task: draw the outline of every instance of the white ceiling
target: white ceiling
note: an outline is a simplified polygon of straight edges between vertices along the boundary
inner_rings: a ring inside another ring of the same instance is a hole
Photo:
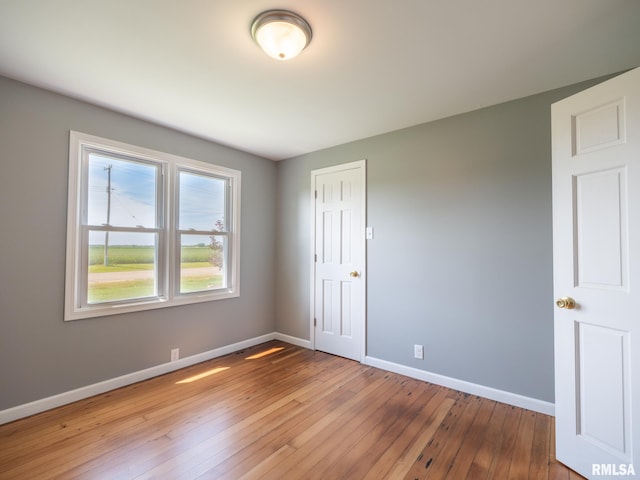
[[[0,74],[101,105],[249,152],[277,160],[495,104],[640,65],[640,0],[303,0],[170,0],[0,0]],[[273,8],[288,8],[304,16],[313,28],[313,41],[300,56],[286,63],[270,59],[255,45],[248,31],[252,20],[261,11]]]

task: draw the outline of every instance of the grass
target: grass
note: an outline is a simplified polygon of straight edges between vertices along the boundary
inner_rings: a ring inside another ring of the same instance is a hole
[[[214,288],[218,288],[222,286],[222,275],[218,275],[202,277],[189,277],[182,279],[181,284],[181,293],[187,293],[208,290]]]
[[[155,295],[154,278],[149,278],[114,281],[98,281],[90,283],[88,291],[88,303],[99,303],[151,297]],[[204,274],[202,275],[191,275],[181,279],[180,289],[182,293],[199,292],[221,287],[223,282],[223,274]],[[144,264],[98,265],[89,265],[89,273],[104,273],[134,271],[146,271],[153,270],[154,264]],[[189,262],[180,264],[183,269],[193,269],[211,267],[210,262]]]
[[[211,263],[207,262],[182,262],[181,265],[182,268],[199,268],[212,267]]]
[[[120,272],[149,271],[154,270],[156,249],[152,246],[114,245],[110,246],[108,252],[109,265],[104,265],[104,245],[90,245],[89,250],[89,264],[88,273],[93,274]],[[88,303],[99,303],[151,297],[156,294],[153,278],[136,279],[115,281],[99,281],[91,282],[88,289]],[[210,258],[213,250],[207,246],[186,246],[181,248],[181,268],[188,269],[211,267]],[[204,291],[222,286],[222,274],[212,275],[206,274],[186,277],[181,280],[181,293]]]
[[[142,298],[154,296],[154,284],[153,279],[142,279],[117,282],[108,282],[92,284],[89,289],[88,294],[88,299],[89,303],[97,303]],[[203,291],[222,286],[222,275],[190,277],[181,280],[181,293],[187,293]]]
[[[117,245],[110,246],[108,250],[109,264],[113,265],[124,264],[153,264],[155,260],[155,248],[152,246],[124,246]],[[101,245],[89,245],[89,265],[102,265],[104,262],[104,247]]]
[[[98,303],[138,298],[150,297],[154,295],[154,284],[153,279],[140,279],[117,282],[107,282],[91,284],[88,290],[88,303]]]

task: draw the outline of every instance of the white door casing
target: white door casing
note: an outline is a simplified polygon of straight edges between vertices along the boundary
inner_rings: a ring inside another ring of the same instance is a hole
[[[316,349],[362,362],[365,354],[366,267],[365,241],[366,161],[363,160],[312,171],[311,180],[312,202],[312,252],[311,333],[312,345]]]
[[[554,288],[555,298],[569,297],[575,300],[575,308],[555,308],[555,402],[557,459],[588,478],[605,471],[618,472],[633,470],[640,474],[640,305],[640,69],[635,69],[552,105]]]

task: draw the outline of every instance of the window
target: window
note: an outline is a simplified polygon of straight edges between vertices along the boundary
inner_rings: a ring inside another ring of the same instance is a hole
[[[234,297],[239,296],[239,244],[240,172],[233,170],[71,131],[70,145],[66,294],[65,305],[65,320],[69,320]]]

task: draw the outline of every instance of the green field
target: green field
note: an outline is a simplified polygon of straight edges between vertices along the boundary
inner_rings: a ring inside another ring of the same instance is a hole
[[[104,266],[104,246],[89,246],[89,274],[99,274],[103,273],[147,271],[154,269],[154,246],[123,246],[118,245],[109,247],[109,264]],[[129,280],[114,281],[108,280],[90,282],[88,290],[88,303],[98,303],[139,298],[150,297],[156,295],[153,277],[141,278]],[[192,274],[181,279],[180,291],[184,293],[202,291],[222,286],[222,274],[211,275],[205,271],[201,276],[192,270]],[[188,246],[182,248],[182,269],[193,269],[211,267],[210,257],[213,250],[206,246]]]
[[[136,280],[117,282],[100,283],[90,284],[88,291],[88,303],[100,303],[112,301],[116,301],[128,299],[149,297],[154,295],[154,285],[152,279],[148,280]]]

